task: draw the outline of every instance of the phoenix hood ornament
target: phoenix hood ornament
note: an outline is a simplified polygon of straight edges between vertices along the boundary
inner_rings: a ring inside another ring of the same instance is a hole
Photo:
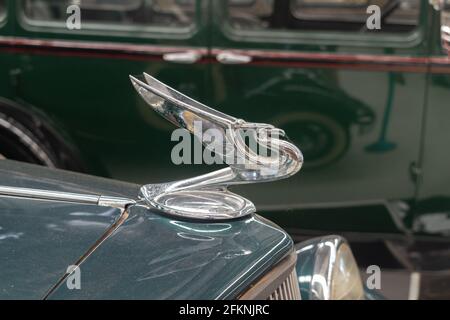
[[[214,147],[215,154],[230,166],[223,169],[189,179],[165,183],[153,184],[148,184],[141,187],[140,196],[148,205],[168,214],[194,219],[212,220],[237,218],[256,212],[255,207],[251,201],[228,190],[228,186],[250,183],[255,183],[272,181],[290,177],[299,171],[303,162],[303,156],[299,149],[285,138],[284,131],[268,124],[246,122],[211,108],[186,96],[145,73],[142,78],[130,76],[132,84],[144,100],[158,113],[176,126],[187,130],[199,138],[207,149]],[[210,136],[213,131],[215,139],[212,143],[205,143],[201,137]],[[201,130],[195,130],[196,124],[201,124]]]

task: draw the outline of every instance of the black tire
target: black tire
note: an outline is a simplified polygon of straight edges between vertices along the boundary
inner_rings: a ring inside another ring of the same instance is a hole
[[[84,168],[76,154],[55,131],[38,116],[12,102],[1,99],[0,102],[0,158],[8,159],[36,164],[54,168],[58,168],[76,171],[85,171]]]
[[[299,111],[297,112],[289,112],[274,118],[272,123],[278,127],[286,131],[289,137],[301,150],[304,156],[304,168],[309,169],[323,167],[331,164],[335,162],[345,154],[348,149],[350,142],[349,128],[336,119],[326,114],[312,111]]]
[[[26,162],[43,165],[50,167],[57,167],[57,163],[55,155],[43,145],[43,143],[37,139],[33,133],[27,129],[20,123],[11,117],[0,112],[0,153],[4,158],[9,159]]]

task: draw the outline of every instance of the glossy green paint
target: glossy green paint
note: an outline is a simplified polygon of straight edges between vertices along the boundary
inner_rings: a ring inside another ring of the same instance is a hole
[[[64,274],[69,266],[73,264],[107,229],[119,215],[119,209],[74,204],[52,203],[52,205],[45,201],[14,199],[0,196],[0,250],[2,258],[0,262],[0,299],[42,299],[49,290]]]
[[[337,68],[306,68],[295,66],[257,65],[221,65],[212,59],[192,65],[183,65],[157,60],[28,53],[11,53],[0,51],[0,95],[43,113],[77,150],[90,173],[142,183],[170,181],[213,170],[205,165],[177,166],[171,163],[170,153],[175,143],[170,141],[172,127],[150,110],[134,92],[128,80],[128,74],[148,73],[187,94],[222,111],[247,120],[271,123],[284,129],[305,153],[305,168],[296,177],[268,185],[240,187],[238,191],[253,200],[260,212],[293,232],[311,231],[326,232],[360,232],[408,237],[411,232],[431,236],[449,234],[447,192],[450,177],[446,177],[449,133],[447,127],[450,75],[427,72]],[[410,34],[401,36],[377,34],[352,35],[335,33],[328,34],[317,32],[292,36],[287,32],[272,32],[237,34],[224,21],[223,2],[197,0],[196,30],[183,35],[156,35],[149,33],[124,32],[118,33],[58,30],[28,26],[20,16],[20,1],[8,1],[9,15],[7,22],[0,30],[0,35],[37,39],[57,39],[198,48],[216,49],[253,49],[295,53],[346,54],[363,54],[394,57],[443,57],[439,37],[439,15],[423,0],[419,28]],[[313,134],[307,135],[298,123],[312,124],[331,138],[332,143],[318,148]]]
[[[49,298],[53,299],[214,299],[234,299],[247,290],[252,283],[265,273],[292,250],[292,241],[289,236],[271,223],[256,216],[233,222],[199,223],[175,220],[158,215],[142,207],[133,207],[127,220],[108,241],[101,246],[81,267],[83,278],[83,290],[70,290],[62,284]]]
[[[314,276],[314,269],[316,262],[317,251],[319,246],[324,244],[324,238],[319,237],[317,238],[313,238],[296,244],[295,249],[297,256],[296,272],[297,272],[300,291],[302,300],[311,300],[315,299],[311,286],[312,280]],[[369,289],[367,286],[363,284],[364,288],[364,300],[384,300],[385,298],[380,292],[375,289]]]
[[[49,299],[231,299],[236,298],[277,263],[293,250],[293,243],[289,235],[271,222],[256,215],[237,220],[216,223],[181,221],[159,214],[145,207],[137,205],[129,207],[129,215],[123,224],[80,265],[82,290],[68,289],[65,281],[50,295]],[[0,299],[41,299],[51,289],[64,274],[69,266],[74,264],[118,218],[120,212],[116,209],[89,205],[60,203],[53,201],[30,200],[0,196],[0,267]],[[71,192],[136,198],[138,188],[136,185],[9,161],[0,161],[0,180],[3,185]]]

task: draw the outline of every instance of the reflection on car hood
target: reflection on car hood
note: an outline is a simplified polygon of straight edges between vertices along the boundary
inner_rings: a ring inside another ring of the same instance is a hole
[[[105,231],[120,213],[118,209],[87,205],[69,204],[4,197],[0,197],[0,257],[0,299],[41,299],[49,289],[66,271],[67,267],[76,261]]]
[[[133,184],[110,179],[103,178],[56,169],[50,169],[42,166],[34,165],[8,160],[0,160],[0,184],[9,186],[42,189],[78,193],[89,193],[100,194],[111,196],[119,196],[132,198],[136,198],[138,194],[140,186]]]
[[[216,223],[180,221],[161,215],[146,207],[137,205],[130,209],[129,216],[122,226],[96,250],[81,266],[81,289],[70,290],[64,282],[51,294],[49,298],[64,299],[166,299],[201,299],[234,298],[288,253],[292,247],[292,242],[287,234],[269,222],[257,216],[233,221]],[[0,298],[41,299],[66,271],[116,220],[120,214],[119,210],[106,207],[0,197],[0,277]],[[80,192],[131,197],[139,188],[135,185],[6,161],[0,161],[0,180],[2,185],[48,189],[71,192]]]
[[[231,222],[203,223],[174,220],[154,213],[143,207],[136,206],[131,209],[129,218],[116,232],[81,265],[81,290],[69,290],[66,285],[62,285],[49,297],[57,299],[218,299],[235,298],[261,275],[288,253],[292,245],[290,238],[283,232],[258,217],[252,217]]]

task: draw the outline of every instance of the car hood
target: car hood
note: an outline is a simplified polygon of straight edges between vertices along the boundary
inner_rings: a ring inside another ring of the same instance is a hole
[[[81,289],[69,289],[64,281],[48,297],[54,299],[220,299],[235,298],[285,256],[292,249],[292,241],[288,235],[270,222],[256,215],[237,220],[217,223],[184,221],[165,216],[139,204],[130,208],[128,219],[80,265],[80,279]],[[121,216],[118,209],[82,204],[0,197],[0,278],[0,298],[38,299],[43,298],[65,273],[68,267],[80,258],[111,226]],[[3,185],[73,192],[79,192],[130,197],[137,194],[139,186],[120,182],[7,161],[0,161],[0,180]]]

